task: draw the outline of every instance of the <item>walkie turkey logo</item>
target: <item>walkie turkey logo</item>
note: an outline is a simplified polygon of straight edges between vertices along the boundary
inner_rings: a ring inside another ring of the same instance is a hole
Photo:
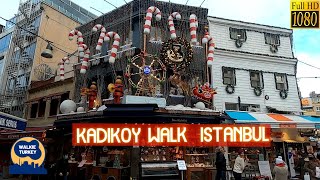
[[[11,150],[11,159],[14,165],[10,165],[9,169],[9,173],[12,174],[47,174],[47,170],[44,167],[45,154],[45,150],[41,142],[34,138],[30,137],[24,137],[15,142]]]

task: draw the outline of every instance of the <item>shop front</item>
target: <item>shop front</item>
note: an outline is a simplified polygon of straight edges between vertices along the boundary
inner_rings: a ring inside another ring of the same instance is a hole
[[[268,161],[270,165],[270,169],[272,170],[274,165],[275,158],[281,156],[288,165],[290,173],[289,174],[291,178],[296,178],[303,177],[300,175],[305,173],[302,170],[301,159],[306,157],[307,153],[313,153],[315,148],[316,143],[311,141],[310,142],[310,137],[313,133],[315,128],[315,123],[320,120],[320,118],[316,118],[308,116],[303,116],[282,114],[268,113],[270,114],[260,113],[243,112],[233,111],[225,111],[231,118],[237,119],[234,121],[238,124],[270,124],[272,130],[271,134],[272,142],[272,146],[267,148],[258,148],[244,149],[248,152],[247,157],[251,160],[250,164],[256,164],[257,167],[258,161]],[[256,167],[251,169],[257,169],[256,171],[259,171]],[[232,155],[232,149],[231,152],[229,151]],[[232,163],[232,157],[231,160]]]
[[[55,129],[47,132],[47,137],[55,136],[61,138],[58,152],[62,158],[62,155],[69,154],[70,177],[77,179],[88,179],[92,178],[103,179],[119,179],[123,180],[132,178],[145,179],[181,179],[182,176],[189,180],[197,179],[201,180],[214,179],[215,171],[215,146],[194,146],[188,144],[170,146],[165,144],[157,145],[156,144],[132,145],[127,146],[123,145],[119,146],[113,145],[93,145],[73,146],[72,139],[72,124],[80,124],[88,123],[88,126],[93,123],[115,127],[120,124],[124,126],[141,125],[150,125],[150,127],[156,127],[164,125],[172,125],[183,124],[187,125],[202,124],[218,125],[232,119],[222,114],[211,110],[205,111],[191,111],[167,110],[164,108],[159,108],[155,105],[150,104],[144,105],[112,104],[114,105],[106,105],[105,111],[93,111],[86,113],[82,113],[58,116],[55,122]],[[187,171],[180,171],[177,165],[177,160],[184,160],[187,167]]]

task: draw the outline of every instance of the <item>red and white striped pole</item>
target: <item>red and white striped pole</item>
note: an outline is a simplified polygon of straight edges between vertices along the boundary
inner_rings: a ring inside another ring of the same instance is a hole
[[[196,31],[197,33],[198,23],[197,16],[195,14],[191,14],[189,19],[190,25],[190,30],[191,40],[191,44],[196,45],[197,43],[197,36]]]
[[[114,39],[112,47],[111,52],[109,59],[109,63],[114,64],[117,54],[117,51],[119,47],[120,43],[120,36],[115,32],[112,31],[105,34],[107,35],[104,38],[104,40],[108,42],[109,41],[110,41],[112,37]]]
[[[168,21],[169,26],[171,37],[171,39],[176,39],[177,35],[176,36],[176,31],[174,25],[173,19],[175,18],[175,19],[179,20],[181,19],[181,15],[177,12],[174,12],[169,16]]]
[[[98,41],[96,48],[97,51],[101,51],[102,46],[104,39],[106,31],[106,28],[100,24],[98,24],[94,26],[92,30],[94,32],[101,31]]]

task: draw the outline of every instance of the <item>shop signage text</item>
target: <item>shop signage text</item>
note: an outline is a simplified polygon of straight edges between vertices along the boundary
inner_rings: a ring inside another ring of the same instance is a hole
[[[10,115],[8,115],[4,113],[0,113],[0,128],[12,129],[24,131],[26,127],[26,123],[27,124],[25,120],[20,120],[20,118],[16,118]]]
[[[72,142],[74,146],[85,146],[89,145],[94,146],[250,146],[254,147],[261,146],[265,147],[270,145],[270,140],[271,130],[269,125],[219,125],[213,124],[211,125],[207,124],[203,125],[197,124],[98,124],[92,124],[74,123],[72,129]]]

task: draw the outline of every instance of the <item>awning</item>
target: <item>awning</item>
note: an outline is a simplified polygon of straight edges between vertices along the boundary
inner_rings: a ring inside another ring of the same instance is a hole
[[[52,128],[52,126],[46,126],[44,127],[28,127],[24,130],[26,131],[20,131],[12,130],[6,129],[8,130],[2,130],[0,133],[0,139],[10,140],[14,140],[19,139],[25,137],[33,137],[38,139],[46,137],[45,136],[45,134],[46,130]]]
[[[315,128],[315,126],[318,122],[320,125],[320,118],[308,116],[304,116],[292,115],[285,114],[265,113],[250,112],[234,111],[226,111],[227,116],[228,115],[232,118],[236,119],[235,122],[241,124],[241,123],[262,124],[270,124],[272,128]]]
[[[27,121],[27,120],[21,118],[8,114],[1,112],[0,113],[0,129],[10,129],[14,130],[23,131],[26,129]]]

